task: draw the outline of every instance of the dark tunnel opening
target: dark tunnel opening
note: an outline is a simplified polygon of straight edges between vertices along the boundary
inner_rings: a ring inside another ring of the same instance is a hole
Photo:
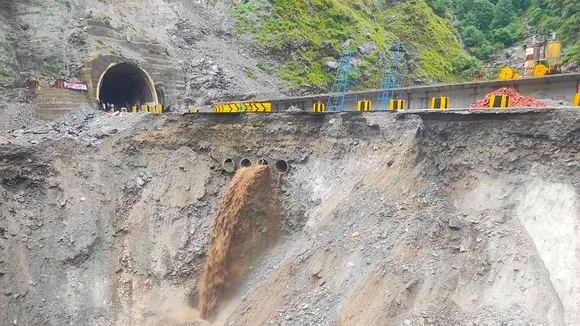
[[[99,100],[103,103],[113,104],[118,108],[125,106],[130,108],[134,105],[149,104],[156,104],[153,96],[154,92],[147,80],[145,73],[138,68],[130,64],[124,63],[120,63],[109,68],[102,77],[99,94]]]

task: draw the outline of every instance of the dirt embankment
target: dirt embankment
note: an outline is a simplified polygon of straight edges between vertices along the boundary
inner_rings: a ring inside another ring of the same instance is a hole
[[[302,115],[204,116],[87,116],[37,130],[0,133],[0,289],[0,323],[24,325],[80,324],[85,325],[149,325],[205,324],[194,316],[207,250],[212,248],[212,218],[218,214],[220,200],[228,200],[226,185],[233,177],[220,169],[221,160],[226,157],[277,158],[289,160],[293,170],[281,180],[279,217],[267,205],[253,205],[240,217],[230,246],[232,278],[219,279],[227,293],[219,304],[214,324],[249,325],[500,325],[577,325],[580,288],[576,275],[580,267],[577,196],[580,189],[578,155],[580,114],[572,111],[521,114],[420,116],[380,114],[317,116]],[[270,189],[254,202],[267,203],[276,193]]]

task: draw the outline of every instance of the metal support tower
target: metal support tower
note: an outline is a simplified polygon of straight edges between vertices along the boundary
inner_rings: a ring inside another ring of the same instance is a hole
[[[404,82],[406,78],[406,69],[405,55],[406,49],[402,43],[397,42],[390,50],[386,57],[386,65],[381,77],[380,92],[377,99],[377,110],[389,110],[389,103],[391,99],[402,99],[402,92],[401,88],[404,87]]]
[[[347,97],[346,94],[348,90],[350,82],[349,81],[349,77],[351,70],[352,65],[351,63],[354,52],[348,51],[341,56],[339,64],[333,84],[331,94],[328,99],[326,109],[326,111],[337,112],[344,111],[344,105],[345,101],[352,100],[352,98]],[[356,96],[354,99],[356,100]]]

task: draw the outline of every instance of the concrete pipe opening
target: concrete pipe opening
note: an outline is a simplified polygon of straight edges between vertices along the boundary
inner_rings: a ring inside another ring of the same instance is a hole
[[[240,167],[242,167],[246,168],[251,166],[252,165],[252,161],[251,160],[247,158],[243,158],[240,162]]]
[[[290,168],[289,164],[284,160],[278,160],[275,165],[275,168],[277,172],[281,174],[285,174],[289,172]]]
[[[261,165],[269,165],[269,163],[266,159],[262,158],[258,160],[258,164]]]
[[[101,75],[97,90],[97,99],[103,103],[108,103],[113,104],[118,108],[125,106],[130,107],[134,105],[143,105],[141,104],[155,105],[159,104],[157,92],[150,76],[142,69],[134,65],[127,63],[119,63],[111,66]]]
[[[227,172],[230,173],[236,172],[235,171],[235,164],[234,159],[230,158],[226,158],[228,159],[223,160],[222,165],[222,169]]]

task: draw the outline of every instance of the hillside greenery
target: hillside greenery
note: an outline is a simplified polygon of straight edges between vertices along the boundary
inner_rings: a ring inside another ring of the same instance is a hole
[[[280,66],[272,68],[293,88],[328,89],[334,77],[334,71],[324,65],[330,61],[336,61],[345,50],[356,50],[360,46],[373,41],[377,46],[377,50],[369,54],[357,56],[358,66],[356,75],[359,88],[377,88],[385,62],[385,55],[390,47],[398,40],[404,43],[408,50],[407,55],[409,78],[409,83],[424,83],[434,81],[455,81],[467,78],[480,66],[480,62],[466,53],[458,36],[446,18],[436,15],[424,0],[403,1],[392,4],[391,0],[244,0],[233,6],[238,22],[237,34],[250,36],[265,52],[265,56],[274,59],[273,62],[283,62]]]
[[[565,48],[564,62],[580,62],[580,1],[576,0],[428,0],[429,5],[437,15],[445,18],[458,20],[460,33],[463,41],[470,53],[483,60],[487,60],[494,51],[523,41],[530,33],[541,38],[546,38],[553,32],[557,33]],[[530,25],[527,29],[525,25]]]

